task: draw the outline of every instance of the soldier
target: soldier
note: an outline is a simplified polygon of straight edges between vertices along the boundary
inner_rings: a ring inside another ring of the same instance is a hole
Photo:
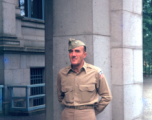
[[[57,83],[57,89],[58,99],[61,104],[65,106],[65,109],[62,111],[61,120],[96,120],[96,115],[103,111],[104,109],[109,103],[112,99],[111,93],[105,77],[103,73],[100,68],[94,66],[85,62],[84,59],[87,55],[86,48],[86,46],[82,41],[73,39],[69,39],[68,49],[69,51],[69,56],[71,64],[71,65],[61,69],[58,74]],[[99,96],[103,97],[99,101]]]

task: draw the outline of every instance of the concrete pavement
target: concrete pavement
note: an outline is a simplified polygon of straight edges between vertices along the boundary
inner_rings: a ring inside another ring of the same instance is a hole
[[[45,113],[42,113],[40,114],[28,116],[2,116],[1,115],[0,120],[45,120]]]
[[[144,78],[143,87],[143,120],[152,120],[152,76],[146,78]]]

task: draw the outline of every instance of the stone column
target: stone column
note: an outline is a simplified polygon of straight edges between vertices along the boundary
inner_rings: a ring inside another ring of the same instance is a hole
[[[110,53],[110,27],[109,22],[110,24],[109,15],[109,1],[103,0],[54,0],[53,9],[54,24],[53,29],[53,63],[53,94],[54,116],[54,120],[60,120],[61,114],[63,108],[60,104],[57,99],[57,92],[56,88],[57,78],[57,74],[60,69],[70,64],[68,53],[68,42],[69,38],[79,39],[85,42],[87,47],[87,51],[88,55],[85,61],[89,63],[93,64],[103,69],[104,73],[107,78],[109,84],[109,86],[111,82]],[[97,116],[98,119],[106,120],[110,120],[112,119],[111,114],[111,103],[102,113]],[[47,55],[46,58],[47,60]]]
[[[142,91],[143,75],[142,54],[142,4],[142,0],[126,0],[110,0],[110,4],[111,28],[111,49],[112,73],[111,78],[112,76],[112,92],[113,96],[112,111],[112,116],[113,120],[131,120],[138,119],[140,120],[142,115]]]
[[[45,101],[46,105],[46,120],[56,120],[58,119],[54,119],[53,108],[53,107],[56,107],[52,105],[55,105],[53,99],[53,90],[54,92],[53,87],[53,0],[45,0],[45,82],[46,86],[45,89],[46,97]]]

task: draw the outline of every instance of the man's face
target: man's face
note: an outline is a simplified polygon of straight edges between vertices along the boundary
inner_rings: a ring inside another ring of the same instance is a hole
[[[77,66],[81,65],[84,61],[84,59],[87,55],[86,51],[85,53],[84,50],[84,46],[81,46],[77,47],[73,49],[69,50],[69,57],[72,65],[77,65]]]

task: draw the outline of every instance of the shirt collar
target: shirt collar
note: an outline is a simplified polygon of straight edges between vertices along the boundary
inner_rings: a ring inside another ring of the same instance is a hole
[[[87,65],[85,61],[84,60],[84,64],[82,68],[84,68],[84,69],[87,74]]]
[[[67,68],[66,74],[67,74],[71,71],[69,70],[73,70],[72,69],[71,65],[67,66],[66,70]],[[87,74],[87,65],[85,61],[84,60],[84,65],[81,67],[84,68],[84,69]]]

